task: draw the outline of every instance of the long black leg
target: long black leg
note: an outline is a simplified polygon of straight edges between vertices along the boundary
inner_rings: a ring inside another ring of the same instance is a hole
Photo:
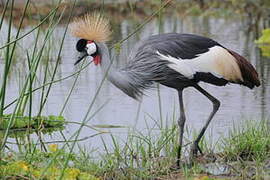
[[[190,158],[191,160],[197,155],[198,151],[202,152],[201,151],[198,145],[206,130],[209,124],[214,116],[218,110],[220,106],[220,101],[211,95],[206,91],[203,89],[198,85],[194,86],[197,90],[207,97],[213,104],[213,109],[211,113],[208,118],[207,122],[206,123],[201,130],[198,136],[195,140],[191,148],[190,154]]]
[[[179,143],[178,147],[177,162],[177,166],[180,167],[181,152],[183,140],[184,127],[186,119],[185,114],[183,100],[183,90],[181,89],[182,90],[178,90],[179,101],[180,109],[180,116],[178,121],[179,129]]]

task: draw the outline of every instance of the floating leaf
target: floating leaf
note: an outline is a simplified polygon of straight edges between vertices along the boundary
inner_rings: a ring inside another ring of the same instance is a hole
[[[21,129],[30,127],[32,128],[36,128],[41,126],[41,125],[46,128],[53,127],[63,127],[65,123],[65,119],[63,116],[59,116],[49,115],[48,117],[44,116],[37,116],[29,118],[28,116],[17,116],[15,115],[13,119],[13,121],[10,127],[12,129]],[[13,114],[9,114],[7,115],[2,116],[4,117],[0,117],[0,130],[4,130],[7,129],[8,125],[10,122],[12,115]]]

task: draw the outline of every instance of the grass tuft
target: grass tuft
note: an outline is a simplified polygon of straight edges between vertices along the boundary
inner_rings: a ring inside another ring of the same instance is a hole
[[[250,161],[261,161],[266,159],[270,157],[270,140],[269,127],[266,121],[262,121],[259,123],[256,121],[248,121],[250,122],[244,124],[241,128],[234,128],[230,133],[228,138],[224,138],[222,144],[223,153],[222,153],[224,157],[227,161],[235,161],[239,160]]]

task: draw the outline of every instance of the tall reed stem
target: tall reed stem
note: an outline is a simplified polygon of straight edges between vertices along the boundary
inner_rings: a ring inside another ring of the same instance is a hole
[[[4,69],[3,80],[0,95],[1,104],[0,107],[0,117],[2,117],[4,112],[5,97],[6,91],[7,80],[9,69],[9,65],[11,60],[10,55],[10,46],[7,46],[5,56],[5,67]],[[9,24],[8,30],[7,43],[11,42],[10,41],[11,34],[12,22],[13,12],[12,10],[10,11]],[[12,0],[11,5],[11,9],[13,9],[14,5],[14,0]]]

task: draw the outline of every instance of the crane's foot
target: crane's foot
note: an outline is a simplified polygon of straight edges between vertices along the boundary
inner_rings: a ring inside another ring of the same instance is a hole
[[[194,162],[194,161],[198,156],[198,152],[203,155],[202,151],[197,142],[194,142],[191,147],[189,157],[189,163],[191,166]]]

